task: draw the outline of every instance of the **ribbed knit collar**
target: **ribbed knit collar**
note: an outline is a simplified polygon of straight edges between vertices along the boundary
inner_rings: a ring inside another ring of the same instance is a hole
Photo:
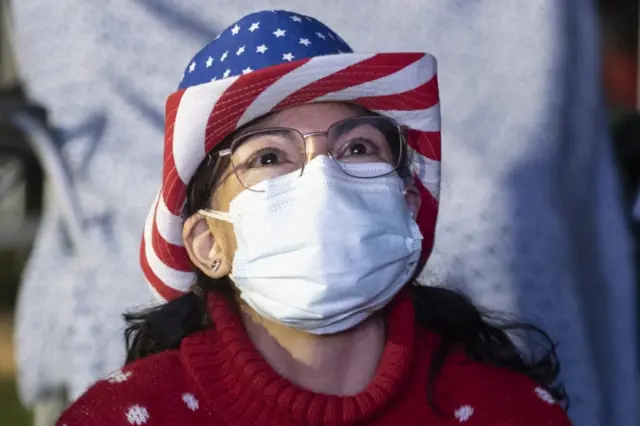
[[[279,424],[314,425],[351,425],[361,423],[382,410],[401,389],[409,374],[413,353],[415,325],[414,309],[408,289],[404,289],[388,307],[387,320],[387,341],[378,367],[372,381],[362,392],[352,396],[334,396],[319,394],[300,388],[276,373],[260,355],[248,336],[235,306],[225,297],[211,293],[207,301],[214,326],[185,339],[181,347],[181,354],[186,367],[201,389],[211,409],[228,424],[239,425],[268,425]]]

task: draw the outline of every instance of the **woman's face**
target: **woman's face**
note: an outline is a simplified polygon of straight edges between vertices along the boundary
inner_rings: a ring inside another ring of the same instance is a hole
[[[218,278],[229,275],[236,247],[236,240],[232,224],[218,220],[206,218],[198,213],[186,220],[183,230],[185,246],[193,263],[206,274],[214,278]],[[334,123],[363,115],[362,110],[344,103],[320,103],[294,107],[275,113],[258,120],[244,129],[243,133],[256,131],[261,129],[277,127],[294,129],[303,134],[315,132],[326,132]],[[241,192],[247,190],[247,181],[241,182],[230,161],[225,161],[223,170],[218,173],[219,181],[212,195],[210,208],[220,211],[229,211],[230,202]],[[306,148],[303,154],[308,162],[318,155],[327,155],[330,149],[327,137],[321,136],[311,136],[306,139]],[[412,179],[407,181],[406,198],[409,208],[415,216],[420,206],[420,198]],[[380,150],[374,155],[380,159],[371,161],[383,161],[393,156],[390,151]],[[273,145],[273,140],[259,138],[254,144]],[[210,267],[215,263],[220,265],[215,271]],[[239,157],[245,154],[239,150]],[[268,156],[263,158],[273,162]]]

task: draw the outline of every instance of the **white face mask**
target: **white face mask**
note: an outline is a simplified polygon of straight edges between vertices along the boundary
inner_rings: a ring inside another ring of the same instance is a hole
[[[230,204],[229,213],[206,210],[201,214],[233,223],[237,242],[231,277],[245,302],[262,316],[300,330],[316,334],[336,333],[353,327],[387,304],[413,275],[420,256],[422,235],[407,206],[404,195],[404,183],[396,173],[371,179],[354,178],[342,172],[331,158],[319,155],[306,165],[302,177],[298,172],[261,182],[255,188],[264,192],[243,191]],[[390,172],[392,167],[384,163],[368,163],[343,166],[352,174],[374,170]]]

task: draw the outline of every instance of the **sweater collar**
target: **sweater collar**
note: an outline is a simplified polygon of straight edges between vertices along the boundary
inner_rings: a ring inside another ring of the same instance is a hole
[[[389,306],[387,317],[387,341],[379,364],[371,383],[361,392],[352,396],[334,396],[314,393],[299,387],[277,374],[260,355],[248,336],[234,304],[222,295],[213,293],[208,296],[208,307],[214,326],[183,339],[181,352],[185,366],[199,386],[213,411],[229,424],[255,424],[256,416],[271,418],[264,424],[349,425],[361,423],[385,407],[394,395],[399,392],[408,375],[412,359],[415,334],[415,315],[409,289],[403,289]]]

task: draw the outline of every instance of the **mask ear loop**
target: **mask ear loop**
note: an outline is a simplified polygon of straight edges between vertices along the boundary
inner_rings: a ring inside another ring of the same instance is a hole
[[[198,211],[198,213],[206,217],[221,220],[229,223],[233,223],[233,218],[231,214],[226,212],[222,212],[210,209],[202,209]]]

